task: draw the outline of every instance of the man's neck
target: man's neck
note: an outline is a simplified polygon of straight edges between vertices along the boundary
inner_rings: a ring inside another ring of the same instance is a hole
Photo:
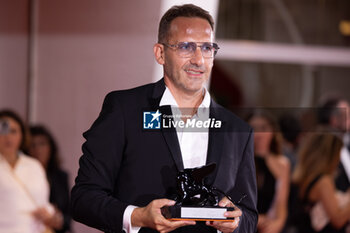
[[[182,120],[186,122],[188,118],[190,118],[197,113],[197,110],[199,106],[202,102],[204,97],[204,88],[202,88],[202,90],[198,92],[192,94],[177,92],[177,94],[172,93],[179,107],[182,114],[183,115]]]
[[[170,82],[166,80],[165,79],[165,83],[175,100],[177,104],[180,109],[182,116],[183,114],[182,120],[186,121],[189,118],[198,112],[197,111],[198,107],[199,107],[203,100],[205,95],[205,91],[204,87],[197,91],[191,92],[187,92],[178,88],[177,88]]]
[[[197,109],[202,102],[204,97],[205,91],[204,93],[204,88],[200,90],[201,91],[191,93],[181,92],[172,92],[172,90],[170,90],[174,97],[180,108],[193,108]]]
[[[179,89],[174,87],[173,83],[166,82],[166,84],[169,90],[178,104],[179,108],[184,108],[197,109],[204,99],[205,91],[204,87],[200,90],[192,92],[188,92],[180,90]]]

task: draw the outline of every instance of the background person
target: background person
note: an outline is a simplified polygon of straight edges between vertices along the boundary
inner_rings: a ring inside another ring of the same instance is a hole
[[[53,215],[53,209],[49,202],[49,188],[44,169],[38,161],[26,155],[22,151],[26,150],[27,142],[27,132],[24,124],[17,114],[8,110],[2,110],[0,114],[0,195],[1,199],[0,204],[0,232],[13,233],[21,232],[22,233],[36,233],[48,230],[49,222]]]
[[[335,96],[331,96],[322,100],[319,106],[318,111],[318,123],[323,126],[328,127],[340,136],[343,140],[344,145],[341,151],[341,155],[336,178],[336,187],[344,192],[350,188],[350,137],[349,133],[350,125],[350,107],[348,101],[343,98]]]
[[[283,137],[282,148],[282,153],[289,159],[291,167],[290,171],[293,172],[296,162],[296,156],[298,148],[300,142],[302,137],[301,132],[302,134],[302,131],[299,119],[291,114],[285,114],[280,117],[278,121],[279,127]]]
[[[295,223],[299,233],[310,232],[345,232],[344,226],[350,221],[350,193],[348,192],[339,196],[340,192],[335,188],[334,175],[338,165],[340,157],[340,151],[342,147],[342,140],[337,136],[333,134],[324,132],[316,132],[308,135],[303,144],[298,155],[297,163],[293,177],[293,182],[298,188],[297,196],[298,202],[295,208],[299,205],[294,217],[296,219]],[[321,206],[322,211],[315,209],[317,205]],[[318,218],[320,216],[324,217]]]
[[[255,157],[256,173],[258,192],[258,202],[257,206],[259,215],[258,224],[258,232],[263,233],[274,233],[281,232],[286,222],[288,211],[288,201],[290,181],[290,162],[282,153],[282,140],[276,120],[268,113],[264,111],[257,111],[248,118],[249,124],[254,128],[254,141]]]
[[[53,137],[49,131],[43,126],[38,125],[30,127],[31,141],[29,149],[29,155],[39,160],[39,161],[43,166],[46,172],[47,178],[49,182],[50,188],[50,196],[49,200],[55,207],[55,213],[54,217],[50,220],[50,225],[56,232],[60,233],[67,232],[70,228],[69,198],[69,194],[68,175],[65,171],[60,168],[59,164],[58,149],[55,141]]]

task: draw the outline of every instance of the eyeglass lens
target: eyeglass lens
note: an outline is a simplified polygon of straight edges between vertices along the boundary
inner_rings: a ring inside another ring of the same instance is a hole
[[[179,42],[177,46],[177,50],[178,54],[182,57],[190,57],[194,55],[196,50],[197,49],[197,43],[193,42]],[[207,42],[200,45],[198,45],[198,47],[200,47],[201,48],[202,56],[206,58],[210,58],[214,57],[217,52],[218,47],[215,43],[211,43]]]

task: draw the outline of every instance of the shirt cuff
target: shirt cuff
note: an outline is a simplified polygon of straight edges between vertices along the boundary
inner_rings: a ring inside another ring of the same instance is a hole
[[[132,213],[137,206],[129,205],[125,210],[123,216],[123,230],[127,233],[137,233],[140,229],[142,227],[136,227],[131,225],[131,217]]]

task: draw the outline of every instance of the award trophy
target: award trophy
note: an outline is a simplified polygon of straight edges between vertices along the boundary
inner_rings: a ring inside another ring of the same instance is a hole
[[[200,167],[188,169],[179,172],[177,177],[178,193],[175,199],[176,203],[174,206],[165,206],[160,210],[165,218],[172,220],[185,220],[208,221],[233,221],[235,218],[228,218],[224,216],[224,212],[234,210],[234,207],[219,207],[217,202],[219,202],[217,193],[225,194],[220,190],[215,188],[206,186],[204,183],[204,178],[215,170],[217,164],[213,163],[208,165]]]

